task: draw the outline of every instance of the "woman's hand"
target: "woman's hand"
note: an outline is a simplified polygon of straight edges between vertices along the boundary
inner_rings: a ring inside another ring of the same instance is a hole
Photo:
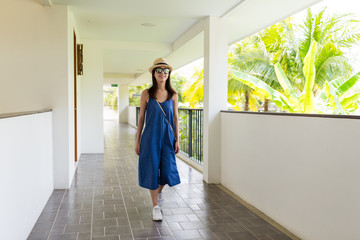
[[[179,141],[177,140],[176,139],[175,146],[175,154],[179,153],[180,149]]]
[[[136,143],[135,150],[136,154],[139,155],[140,153],[140,143]]]

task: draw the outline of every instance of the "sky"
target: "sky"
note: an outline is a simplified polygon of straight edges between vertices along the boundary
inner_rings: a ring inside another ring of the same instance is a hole
[[[327,6],[328,9],[334,12],[341,13],[349,13],[351,12],[359,14],[360,12],[360,1],[358,0],[325,0],[313,6],[314,7],[319,8],[319,9],[325,6]]]

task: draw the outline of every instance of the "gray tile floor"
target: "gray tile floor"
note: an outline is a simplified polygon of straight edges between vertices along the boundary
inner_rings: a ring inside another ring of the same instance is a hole
[[[207,184],[202,181],[202,175],[181,161],[177,162],[182,182],[179,186],[171,188],[167,186],[163,189],[165,198],[162,210],[164,218],[162,222],[153,222],[151,216],[152,206],[149,191],[138,186],[137,175],[137,164],[138,158],[134,151],[135,129],[125,124],[119,124],[115,121],[104,121],[105,135],[105,154],[85,154],[81,156],[74,180],[70,188],[66,190],[55,190],[49,200],[27,240],[101,240],[118,240],[135,239],[139,240],[182,239],[218,239],[275,240],[290,239],[235,200],[215,185]]]

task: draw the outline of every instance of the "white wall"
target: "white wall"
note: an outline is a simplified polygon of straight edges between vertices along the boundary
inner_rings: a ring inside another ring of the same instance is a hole
[[[136,107],[134,106],[129,106],[128,109],[128,124],[136,128]]]
[[[69,188],[75,169],[73,148],[74,144],[73,85],[73,72],[72,31],[74,24],[73,16],[69,13],[68,6],[58,5],[50,7],[44,7],[37,1],[15,0],[2,0],[0,11],[0,30],[1,34],[0,55],[0,113],[7,113],[38,110],[48,108],[53,110],[53,116],[54,170],[54,188]]]
[[[27,238],[44,207],[54,188],[53,174],[52,145],[52,112],[10,118],[0,119],[0,178],[0,187],[1,191],[0,206],[0,233],[1,239],[22,240]]]
[[[221,183],[226,187],[257,208],[302,239],[325,240],[336,240],[341,239],[352,240],[359,239],[358,225],[360,217],[360,180],[359,176],[360,168],[359,153],[360,131],[360,120],[329,118],[281,116],[223,112],[221,116]]]
[[[127,109],[129,105],[129,92],[128,85],[119,85],[118,88],[118,104],[119,122],[122,123],[128,123],[128,111]]]
[[[67,13],[67,6],[44,7],[34,1],[16,0],[2,0],[0,11],[0,30],[1,34],[0,47],[0,113],[31,111],[41,109],[50,109],[59,102],[53,99],[54,92],[59,94],[55,96],[62,96],[67,79],[67,25],[66,21]]]
[[[104,140],[103,133],[104,135],[103,118],[103,50],[101,44],[96,41],[85,40],[83,41],[84,63],[84,74],[81,79],[81,87],[80,91],[81,97],[81,126],[82,124],[81,137],[82,141],[81,144],[82,152],[87,153],[104,153]]]

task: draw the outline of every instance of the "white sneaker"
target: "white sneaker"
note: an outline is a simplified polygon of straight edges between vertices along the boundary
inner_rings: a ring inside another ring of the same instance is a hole
[[[153,220],[156,221],[161,221],[162,219],[162,215],[160,207],[158,205],[154,207],[153,206],[153,210],[152,212],[153,216]]]
[[[162,206],[163,202],[163,193],[162,192],[158,194],[158,198],[157,199],[159,206]]]

